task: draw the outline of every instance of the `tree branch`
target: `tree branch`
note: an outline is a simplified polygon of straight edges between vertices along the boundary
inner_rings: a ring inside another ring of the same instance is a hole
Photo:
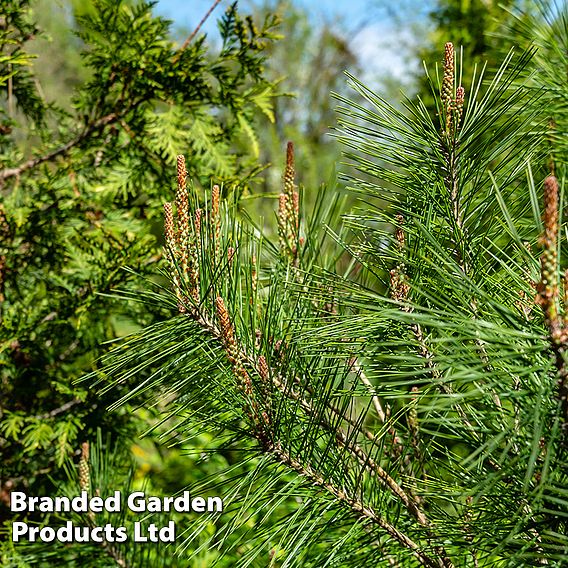
[[[20,176],[24,172],[41,164],[52,160],[57,157],[65,155],[73,148],[93,133],[103,128],[107,125],[117,120],[119,116],[117,113],[111,113],[93,122],[89,125],[77,136],[65,144],[46,154],[29,160],[15,168],[7,168],[0,171],[0,183],[7,179]]]
[[[174,57],[172,61],[174,63],[178,61],[182,53],[186,49],[197,34],[206,21],[210,16],[221,0],[215,0],[207,12],[197,26],[193,31],[186,39]]]
[[[431,528],[431,524],[417,502],[374,460],[356,443],[350,442],[345,432],[339,427],[330,422],[327,418],[317,411],[310,403],[291,387],[290,383],[275,370],[271,368],[269,375],[275,388],[288,398],[299,403],[302,409],[311,417],[326,431],[333,434],[338,445],[352,455],[369,473],[377,478],[384,487],[397,497],[412,517],[423,527],[427,529]],[[188,308],[186,314],[193,319],[206,331],[216,339],[223,342],[223,334],[221,329],[205,315],[194,308]],[[238,353],[234,355],[242,360],[259,375],[263,374],[259,368],[256,359],[247,353],[239,345]],[[440,553],[440,564],[424,564],[428,566],[437,566],[447,568],[454,567],[442,547],[437,547]],[[337,408],[333,413],[352,425],[359,434],[364,434],[359,425],[341,414]],[[329,410],[329,404],[325,404]]]
[[[322,487],[341,503],[348,506],[359,518],[366,522],[372,522],[384,530],[402,546],[411,550],[413,554],[423,566],[430,568],[443,568],[452,564],[446,564],[442,558],[433,559],[423,552],[417,543],[383,518],[371,508],[366,506],[359,500],[349,496],[343,491],[326,481],[308,465],[302,464],[286,453],[278,444],[268,450],[279,462],[289,467],[318,487]]]
[[[81,403],[82,401],[76,398],[75,398],[57,408],[54,409],[49,412],[39,415],[33,417],[38,420],[43,420],[47,419],[52,418],[60,414],[65,412],[74,406]]]

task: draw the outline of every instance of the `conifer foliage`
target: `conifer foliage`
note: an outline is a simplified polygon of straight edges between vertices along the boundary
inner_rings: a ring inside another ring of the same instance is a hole
[[[431,82],[437,103],[436,121],[420,101],[406,100],[400,112],[351,76],[350,81],[367,106],[340,97],[338,134],[358,175],[348,181],[367,203],[337,224],[338,200],[323,191],[311,215],[302,210],[301,193],[294,187],[292,150],[290,146],[278,212],[278,243],[273,243],[249,220],[238,220],[231,198],[218,205],[218,188],[203,197],[186,185],[184,161],[179,159],[177,206],[165,205],[171,288],[143,294],[148,302],[166,305],[177,315],[125,340],[104,362],[104,380],[132,387],[117,405],[145,391],[167,395],[177,435],[195,436],[201,430],[214,430],[251,465],[249,473],[215,486],[215,478],[202,485],[223,493],[228,505],[213,534],[204,532],[205,521],[197,521],[186,542],[208,535],[200,546],[218,549],[238,566],[424,566],[428,567],[562,565],[568,560],[566,392],[565,282],[559,276],[565,259],[561,216],[567,155],[556,150],[551,175],[544,142],[551,117],[544,114],[540,98],[553,96],[544,83],[537,90],[529,73],[535,52],[511,53],[493,74],[476,70],[468,93],[460,83],[454,45],[445,45],[442,78]],[[553,52],[564,58],[568,36],[564,25]],[[566,23],[565,11],[554,16]]]

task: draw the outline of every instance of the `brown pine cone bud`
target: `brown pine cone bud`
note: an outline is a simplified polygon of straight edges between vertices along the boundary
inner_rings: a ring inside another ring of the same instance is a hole
[[[454,46],[450,41],[445,44],[444,62],[443,65],[444,70],[442,86],[441,99],[446,108],[447,104],[452,101],[453,97],[455,67],[454,58]]]

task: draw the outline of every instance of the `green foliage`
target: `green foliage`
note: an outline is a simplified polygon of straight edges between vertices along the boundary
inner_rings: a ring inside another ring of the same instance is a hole
[[[32,66],[37,30],[33,5],[24,0],[3,2],[0,9],[0,84],[2,103],[0,110],[0,382],[1,519],[6,516],[7,490],[23,487],[34,495],[48,494],[61,476],[60,466],[99,427],[115,436],[127,435],[135,419],[129,409],[111,416],[104,410],[111,400],[99,397],[73,381],[90,370],[102,343],[164,316],[160,307],[126,307],[107,295],[113,287],[129,287],[134,273],[123,270],[126,265],[143,275],[161,264],[159,220],[161,204],[172,183],[171,168],[180,149],[191,155],[188,166],[196,184],[213,177],[236,191],[244,191],[261,168],[246,153],[234,151],[241,136],[256,135],[258,110],[270,113],[275,85],[264,77],[264,52],[274,38],[275,17],[268,15],[260,25],[238,13],[235,5],[229,7],[220,20],[223,48],[215,52],[200,35],[180,51],[169,37],[169,22],[152,14],[152,4],[98,0],[74,19],[81,51],[81,79],[70,101],[48,101]]]
[[[400,111],[349,75],[354,97],[339,96],[339,136],[355,174],[343,176],[362,204],[341,220],[347,201],[325,186],[313,197],[295,186],[293,147],[289,146],[276,216],[277,236],[242,210],[243,187],[234,180],[253,177],[258,169],[231,150],[246,141],[254,156],[262,146],[252,118],[261,112],[279,121],[270,104],[274,86],[262,76],[264,44],[273,34],[230,9],[220,23],[223,40],[218,56],[207,56],[203,39],[179,53],[167,41],[167,26],[143,5],[132,7],[100,2],[82,17],[81,32],[93,75],[75,98],[76,115],[60,112],[60,142],[52,142],[43,128],[42,157],[20,169],[22,146],[6,144],[2,230],[5,239],[2,380],[15,401],[2,407],[1,442],[10,484],[33,483],[40,467],[52,471],[101,424],[109,437],[99,436],[89,461],[83,448],[78,470],[67,460],[68,482],[60,488],[75,495],[91,475],[90,493],[145,486],[156,495],[189,488],[192,493],[223,496],[223,514],[175,519],[185,531],[167,551],[133,546],[2,547],[3,561],[14,565],[63,561],[82,565],[350,567],[381,566],[473,567],[564,566],[568,560],[568,344],[566,276],[560,286],[560,266],[566,265],[564,207],[566,179],[566,76],[555,71],[567,62],[566,8],[516,16],[529,44],[524,52],[509,51],[496,71],[462,68],[451,44],[446,45],[443,72],[427,75],[432,101],[405,99]],[[133,447],[138,472],[126,471],[126,427],[144,429],[148,437]],[[159,203],[164,200],[164,263],[155,250]],[[187,165],[178,157],[175,203],[170,181],[179,144],[191,152]],[[135,328],[103,353],[98,341],[119,335],[120,322]],[[202,453],[180,463],[200,465],[196,474],[174,474],[184,452]],[[136,291],[133,274],[145,276],[143,291]],[[209,190],[207,176],[226,182]],[[90,370],[79,386],[69,381]],[[102,354],[93,369],[90,356]],[[137,422],[130,414],[142,406]]]

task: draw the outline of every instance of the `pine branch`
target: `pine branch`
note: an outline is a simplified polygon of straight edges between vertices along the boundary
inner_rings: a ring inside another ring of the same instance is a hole
[[[408,325],[418,345],[419,354],[423,357],[426,367],[429,371],[434,381],[435,386],[443,393],[449,396],[453,394],[453,390],[451,386],[443,381],[442,374],[436,365],[434,355],[428,346],[420,323],[416,322]],[[405,312],[412,313],[414,309],[408,300],[411,289],[407,281],[406,268],[404,263],[400,263],[396,268],[390,271],[391,289],[391,296],[396,302],[400,303],[400,309]],[[396,216],[397,225],[396,234],[396,246],[399,254],[403,255],[406,245],[406,235],[403,225],[404,221],[404,217],[400,214]],[[463,422],[471,433],[478,441],[481,439],[478,434],[461,405],[457,404],[456,409]],[[445,80],[449,74],[447,72],[444,76]],[[444,83],[444,90],[449,89]]]
[[[323,429],[334,434],[339,447],[343,448],[355,457],[363,467],[381,480],[382,484],[398,497],[410,514],[427,530],[432,525],[413,498],[406,493],[398,483],[357,444],[349,442],[346,434],[323,417],[297,392],[286,386],[286,379],[280,377],[274,369],[262,369],[258,360],[248,354],[234,342],[231,346],[230,361],[243,361],[259,375],[272,377],[272,383],[286,397],[299,403],[305,412]],[[420,547],[406,535],[381,517],[373,510],[325,480],[307,464],[302,464],[293,458],[282,449],[279,442],[269,441],[267,434],[258,428],[259,419],[249,414],[255,424],[253,433],[260,443],[263,452],[273,455],[283,464],[288,466],[317,485],[325,489],[341,502],[349,506],[358,516],[379,526],[403,546],[410,549],[418,560],[426,567],[453,568],[453,564],[441,546],[435,548],[439,556],[435,561],[421,551]],[[195,309],[185,312],[200,325],[204,331],[223,344],[227,344],[227,333],[222,330],[226,325],[220,327],[203,314]]]
[[[356,443],[349,442],[347,434],[319,413],[300,393],[289,386],[287,379],[279,375],[275,369],[270,369],[268,373],[276,389],[289,399],[299,403],[303,410],[320,426],[326,431],[333,434],[339,446],[343,448],[356,458],[359,463],[372,474],[376,476],[386,488],[401,501],[410,514],[424,527],[431,526],[426,516],[412,497],[408,495],[396,481]],[[226,341],[222,329],[202,312],[195,308],[186,312],[212,337],[222,343]],[[258,361],[240,347],[231,355],[232,359],[244,361],[260,376],[265,375],[265,371],[260,369]],[[332,411],[328,405],[328,410],[353,426],[359,434],[363,433],[357,423],[353,422],[346,417],[336,408]],[[298,383],[297,377],[293,382]]]
[[[456,72],[454,47],[452,43],[448,41],[445,45],[444,70],[441,97],[442,106],[444,111],[445,122],[440,142],[443,155],[446,161],[446,174],[444,179],[450,202],[451,219],[455,228],[454,233],[455,239],[454,244],[459,265],[466,276],[471,272],[467,264],[467,260],[462,251],[462,243],[469,241],[463,218],[463,214],[460,205],[459,168],[458,138],[457,134],[460,128],[465,98],[465,91],[462,85],[456,88],[455,83]],[[485,347],[477,337],[475,340],[480,358],[488,373],[492,372],[491,367]],[[492,394],[496,407],[502,408],[500,398],[492,388]],[[477,317],[478,311],[477,304],[474,298],[469,302],[473,312]]]
[[[384,530],[400,544],[404,547],[409,549],[422,565],[431,568],[449,568],[453,566],[447,557],[433,559],[426,555],[416,543],[393,525],[384,520],[376,511],[366,506],[359,500],[348,496],[344,492],[325,480],[308,465],[302,464],[285,452],[276,444],[270,451],[281,463],[289,467],[318,487],[322,487],[336,499],[347,506],[364,522],[372,522]]]
[[[374,436],[327,401],[323,403],[325,411],[315,408],[295,386],[303,388],[300,378],[295,376],[291,379],[282,376],[277,369],[269,367],[265,358],[250,353],[240,344],[224,301],[220,295],[215,298],[216,322],[204,310],[204,299],[200,299],[200,272],[198,258],[204,255],[203,246],[211,246],[210,254],[215,258],[217,254],[217,243],[210,244],[201,238],[201,210],[197,208],[194,224],[190,223],[191,214],[189,210],[185,163],[183,156],[178,156],[177,230],[170,204],[165,207],[165,235],[168,250],[179,311],[192,319],[210,336],[223,346],[235,377],[237,389],[242,392],[247,402],[243,410],[252,424],[251,434],[259,441],[263,452],[272,452],[280,443],[274,441],[270,431],[271,425],[270,409],[265,400],[257,400],[249,373],[253,371],[264,383],[268,382],[285,397],[297,403],[313,423],[332,436],[337,446],[356,459],[359,464],[399,501],[410,515],[425,529],[429,539],[440,540],[432,535],[432,525],[414,497],[408,493],[355,441],[337,424],[332,422],[328,416],[338,416],[342,422],[352,424],[354,433],[374,440]],[[293,240],[297,243],[297,210],[294,206],[280,211],[285,219],[292,218],[293,223],[287,223],[294,231]],[[293,186],[293,177],[290,173],[293,161],[289,144],[288,152],[286,184],[289,191]],[[453,565],[440,545],[435,549],[441,559],[438,565],[449,568]],[[208,221],[213,232],[217,233],[218,204],[214,206]],[[180,286],[184,273],[189,278],[189,295],[185,294]],[[292,265],[296,265],[297,255],[292,253],[289,258]],[[399,540],[412,548],[409,543],[399,536]],[[212,202],[217,200],[215,187]],[[286,243],[291,244],[292,238]]]

